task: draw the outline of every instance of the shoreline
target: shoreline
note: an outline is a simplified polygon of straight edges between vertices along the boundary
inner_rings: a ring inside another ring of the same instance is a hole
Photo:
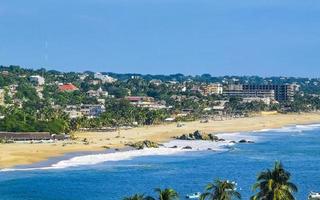
[[[257,116],[246,118],[240,118],[221,121],[211,121],[208,123],[200,123],[199,121],[185,122],[183,127],[177,127],[175,123],[150,126],[139,127],[127,130],[121,130],[120,133],[116,132],[80,132],[76,134],[77,139],[74,141],[68,141],[52,143],[34,144],[22,144],[24,143],[4,144],[0,145],[0,168],[11,168],[16,166],[33,164],[70,153],[85,152],[99,152],[106,150],[105,146],[112,148],[123,148],[127,142],[134,142],[148,139],[160,143],[171,141],[173,137],[199,130],[206,133],[214,133],[214,134],[258,131],[264,129],[273,129],[280,128],[291,125],[303,125],[320,123],[320,113],[303,113],[301,114],[282,114],[261,116]],[[86,139],[90,143],[87,145],[83,144],[82,140]]]

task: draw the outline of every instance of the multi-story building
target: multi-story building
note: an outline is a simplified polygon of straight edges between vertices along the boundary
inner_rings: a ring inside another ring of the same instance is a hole
[[[281,84],[283,85],[271,84],[258,85],[252,84],[232,84],[227,86],[223,93],[224,94],[228,96],[237,96],[243,98],[255,98],[253,97],[262,98],[266,98],[275,99],[275,100],[280,102],[293,100],[294,94],[299,90],[299,86],[295,84]]]
[[[202,87],[203,95],[208,96],[206,95],[218,94],[222,94],[223,92],[223,88],[222,84],[218,83],[212,83],[214,84],[210,84]]]
[[[289,101],[293,100],[294,94],[299,90],[299,86],[295,84],[284,84],[280,85],[274,84],[258,85],[248,84],[247,85],[243,85],[243,91],[264,91],[262,92],[270,91],[274,91],[274,95],[275,99],[276,100],[280,102],[283,101]]]
[[[266,98],[275,99],[275,95],[273,90],[264,91],[258,90],[224,90],[223,93],[224,95],[231,96],[236,96],[242,98],[255,98],[253,97],[262,98]]]

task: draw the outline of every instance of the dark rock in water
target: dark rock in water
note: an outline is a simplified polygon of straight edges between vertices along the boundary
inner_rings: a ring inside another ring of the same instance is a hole
[[[188,140],[192,139],[188,136],[184,134],[179,137],[176,137],[176,139],[183,140]]]
[[[177,148],[176,144],[175,146],[169,147],[172,148]]]
[[[117,148],[113,150],[118,151],[120,150]]]
[[[132,147],[136,149],[152,148],[158,148],[159,146],[160,145],[156,143],[148,140],[143,140],[145,141],[142,141],[134,143],[129,143],[125,145]]]
[[[218,137],[210,133],[211,134],[208,134],[209,139],[213,141],[217,141],[220,139]]]
[[[190,146],[186,146],[181,149],[192,149],[192,147]]]
[[[236,143],[236,141],[231,141],[228,143]]]
[[[248,139],[248,141],[244,139],[243,139],[238,142],[240,143],[255,143],[253,141],[249,141]]]
[[[225,141],[225,139],[221,138],[219,139],[217,140],[219,141]]]
[[[253,141],[247,141],[247,143],[256,143]]]
[[[212,150],[212,148],[208,148],[207,150]]]

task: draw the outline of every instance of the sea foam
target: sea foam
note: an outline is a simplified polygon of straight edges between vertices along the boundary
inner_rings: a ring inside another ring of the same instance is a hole
[[[18,171],[41,170],[45,170],[62,169],[66,168],[83,166],[100,164],[100,163],[133,159],[137,157],[150,156],[163,156],[176,154],[188,152],[193,151],[201,151],[210,150],[218,152],[226,151],[235,144],[230,141],[238,141],[243,139],[257,142],[260,137],[256,134],[252,134],[252,132],[247,132],[245,133],[225,133],[217,134],[218,137],[225,139],[225,141],[215,142],[210,141],[194,140],[173,140],[169,142],[165,143],[159,148],[148,148],[140,150],[117,151],[117,152],[88,155],[77,156],[69,159],[63,160],[46,167],[15,168],[5,169],[0,170],[1,172],[8,171]],[[320,128],[320,124],[312,124],[310,125],[299,125],[287,126],[282,128],[274,129],[266,129],[254,132],[299,132],[312,130]],[[187,146],[191,147],[193,149],[183,149]]]
[[[125,160],[129,160],[133,159],[137,157],[150,156],[163,156],[196,151],[203,151],[207,150],[216,151],[227,151],[228,147],[234,145],[228,141],[218,142],[207,141],[195,140],[172,140],[172,141],[165,143],[161,147],[157,148],[147,148],[140,150],[134,150],[120,151],[109,153],[102,153],[98,154],[77,156],[69,159],[63,160],[49,166],[45,167],[16,168],[8,169],[4,169],[0,170],[1,172],[8,171],[18,171],[41,170],[60,169],[90,165],[94,165],[106,162],[118,161]],[[192,149],[183,148],[187,146],[191,147]]]
[[[253,132],[288,132],[297,132],[310,131],[315,130],[320,128],[320,124],[310,124],[308,125],[295,125],[287,126],[280,128],[268,129],[264,129],[256,131]]]

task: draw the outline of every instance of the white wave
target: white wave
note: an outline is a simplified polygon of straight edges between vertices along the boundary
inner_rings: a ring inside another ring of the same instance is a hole
[[[180,149],[187,146],[192,147],[192,150],[195,151],[204,151],[209,149],[215,151],[224,151],[226,146],[227,147],[235,144],[228,142],[230,141],[215,142],[211,141],[195,140],[173,140],[171,141],[163,144],[163,145],[168,148],[173,147]]]
[[[13,169],[4,169],[0,170],[1,171],[20,171],[37,170],[60,169],[71,167],[74,167],[88,165],[93,165],[105,162],[125,160],[129,160],[134,158],[137,157],[143,156],[160,155],[168,155],[177,153],[182,151],[180,149],[162,148],[150,148],[146,149],[140,150],[135,150],[119,152],[108,153],[104,153],[89,155],[78,156],[65,160],[60,161],[47,167],[31,168],[25,168],[21,169],[17,168]]]
[[[238,141],[243,139],[257,142],[256,141],[259,139],[259,135],[253,135],[252,132],[246,132],[244,133],[225,133],[217,134],[218,137],[225,139],[225,141],[217,142],[197,140],[173,140],[169,142],[163,144],[163,147],[157,148],[151,148],[140,150],[123,151],[121,152],[105,153],[89,155],[78,156],[65,160],[60,161],[47,167],[21,168],[4,169],[0,170],[0,172],[13,171],[45,170],[56,169],[62,169],[72,167],[84,166],[89,165],[94,165],[106,162],[126,160],[130,160],[137,157],[147,156],[168,155],[176,154],[189,151],[202,151],[210,149],[214,151],[223,151],[227,150],[231,146],[235,144],[230,141]],[[254,132],[299,132],[309,130],[320,129],[320,124],[313,124],[311,125],[299,125],[289,126],[277,129],[266,129]],[[189,146],[193,149],[182,149],[187,146]],[[170,148],[175,147],[177,148]]]
[[[173,140],[163,144],[163,147],[157,148],[148,148],[141,150],[133,150],[117,152],[109,153],[104,153],[89,155],[78,156],[65,160],[60,161],[47,167],[21,168],[4,169],[0,170],[0,172],[17,171],[45,170],[56,169],[61,169],[73,167],[85,166],[90,165],[94,165],[106,162],[126,160],[130,160],[137,157],[150,156],[161,156],[177,154],[190,151],[203,151],[209,149],[215,151],[222,151],[227,150],[227,146],[235,145],[228,141],[218,142],[195,140],[190,141],[185,140]],[[187,146],[191,147],[193,149],[183,149]]]
[[[254,142],[258,141],[259,137],[255,135],[252,134],[252,132],[244,132],[240,133],[222,133],[215,135],[218,136],[220,138],[226,139],[225,140],[230,142],[231,141],[236,141],[236,142],[240,140],[245,140],[256,141]]]
[[[296,125],[286,126],[281,128],[269,129],[264,129],[254,132],[297,132],[310,131],[315,130],[320,128],[320,124],[311,124],[307,125]]]

